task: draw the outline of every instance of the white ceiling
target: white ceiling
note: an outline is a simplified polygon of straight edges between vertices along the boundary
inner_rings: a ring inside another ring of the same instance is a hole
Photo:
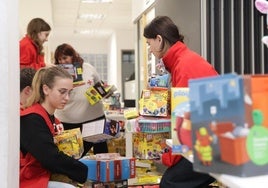
[[[102,37],[108,36],[114,31],[118,29],[133,29],[134,26],[131,17],[131,12],[132,0],[115,0],[111,3],[97,4],[86,3],[82,3],[81,0],[19,0],[19,4],[20,28],[21,35],[25,34],[27,25],[30,20],[35,17],[40,17],[44,18],[47,22],[51,24],[52,28],[52,34],[56,37],[68,36],[72,37],[80,34],[74,31],[94,29],[94,33],[88,34],[87,33],[87,37]],[[105,16],[103,20],[86,20],[78,19],[78,14],[86,14],[84,13],[104,14]],[[105,36],[102,34],[106,32]]]

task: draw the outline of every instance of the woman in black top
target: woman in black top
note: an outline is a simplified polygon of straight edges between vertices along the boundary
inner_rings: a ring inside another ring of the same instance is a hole
[[[57,173],[65,175],[71,179],[80,183],[84,183],[86,181],[88,168],[84,164],[60,151],[54,142],[54,136],[58,134],[62,126],[54,116],[55,109],[62,109],[69,99],[70,93],[72,91],[73,85],[72,76],[62,68],[53,66],[53,67],[42,68],[38,70],[34,77],[32,86],[33,91],[27,102],[25,110],[21,111],[20,146],[20,187],[47,188],[51,173]]]

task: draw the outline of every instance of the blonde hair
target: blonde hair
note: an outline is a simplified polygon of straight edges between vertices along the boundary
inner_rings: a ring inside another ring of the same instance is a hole
[[[67,71],[60,67],[56,66],[50,66],[48,67],[44,67],[38,70],[35,75],[33,79],[32,86],[32,90],[33,90],[31,95],[27,100],[25,107],[28,107],[36,103],[40,103],[44,102],[45,98],[45,95],[43,91],[43,85],[47,85],[49,88],[53,88],[57,76],[59,78],[64,78],[73,79],[72,77]]]

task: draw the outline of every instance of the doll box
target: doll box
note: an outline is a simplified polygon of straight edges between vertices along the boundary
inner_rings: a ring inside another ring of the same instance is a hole
[[[190,90],[190,107],[192,127],[192,136],[194,159],[194,170],[204,172],[221,173],[243,177],[247,177],[268,174],[268,126],[267,122],[268,116],[268,75],[246,75],[242,76],[234,74],[226,74],[221,76],[190,80],[189,84]]]
[[[84,158],[80,159],[81,162],[88,166],[88,175],[87,179],[94,181],[107,182],[122,180],[125,180],[131,178],[135,178],[136,174],[135,166],[136,164],[136,160],[135,158],[123,157],[118,157],[114,159],[99,160],[88,158]]]

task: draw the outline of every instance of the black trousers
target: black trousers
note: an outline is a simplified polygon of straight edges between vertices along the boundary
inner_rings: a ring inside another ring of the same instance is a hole
[[[168,168],[164,173],[161,180],[160,184],[160,188],[204,188],[209,187],[208,185],[215,181],[215,179],[207,174],[203,173],[200,173],[193,171],[193,166],[191,162],[184,158],[182,158],[178,163],[173,166]]]
[[[87,142],[88,141],[83,141],[84,149],[84,151],[81,157],[85,156],[92,147],[93,147],[93,152],[94,154],[103,153],[108,153],[108,148],[107,143],[106,141],[97,143]],[[89,121],[81,123],[68,123],[62,122],[63,125],[65,130],[77,128],[80,128],[81,132],[82,130],[82,124],[85,123],[92,122],[98,120],[106,118],[104,117],[106,116],[101,116],[103,117],[100,117],[91,121]]]

